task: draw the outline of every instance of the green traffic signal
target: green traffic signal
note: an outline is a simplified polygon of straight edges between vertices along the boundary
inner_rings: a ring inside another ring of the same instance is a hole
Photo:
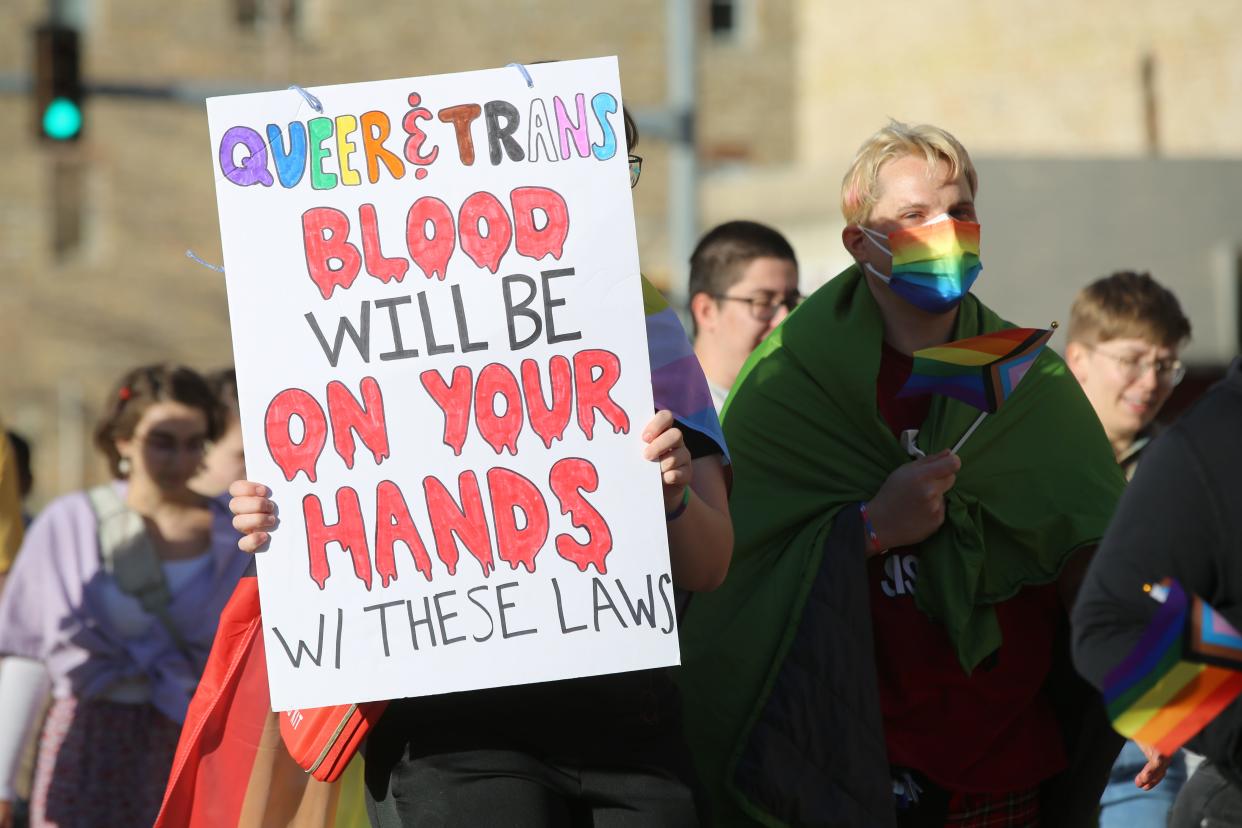
[[[43,114],[42,123],[44,133],[49,137],[55,140],[70,140],[78,134],[82,126],[82,113],[80,107],[72,101],[63,97],[58,97],[51,102]]]

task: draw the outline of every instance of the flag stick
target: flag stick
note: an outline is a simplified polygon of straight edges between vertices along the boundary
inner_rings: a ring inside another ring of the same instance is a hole
[[[962,446],[981,423],[987,415],[988,411],[983,411],[958,441],[951,451],[952,454],[957,454]]]

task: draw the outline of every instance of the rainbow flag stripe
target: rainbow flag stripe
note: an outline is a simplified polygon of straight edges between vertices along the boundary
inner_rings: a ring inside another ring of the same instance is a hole
[[[892,276],[901,275],[905,291],[915,295],[926,294],[928,300],[934,303],[943,300],[944,276],[960,277],[965,290],[969,290],[981,271],[980,252],[980,227],[977,223],[941,221],[936,223],[900,230],[889,235],[889,244],[892,255]]]
[[[897,396],[903,397],[934,393],[955,398],[982,411],[995,413],[1014,391],[1047,343],[1052,334],[1051,329],[1012,328],[916,351],[911,375]]]
[[[1156,747],[1164,754],[1174,753],[1242,693],[1242,637],[1220,614],[1196,596],[1189,598],[1178,582],[1167,579],[1151,591],[1165,598],[1132,651],[1105,679],[1104,697],[1114,728],[1127,737]]]
[[[902,229],[888,235],[894,271],[902,266],[918,262],[925,266],[933,260],[958,259],[973,256],[977,261],[980,251],[980,224],[967,222],[940,221],[935,223]]]
[[[679,423],[695,430],[717,443],[727,459],[728,453],[720,423],[703,372],[679,319],[665,298],[646,278],[642,278],[644,306],[653,395],[656,408],[671,410]]]

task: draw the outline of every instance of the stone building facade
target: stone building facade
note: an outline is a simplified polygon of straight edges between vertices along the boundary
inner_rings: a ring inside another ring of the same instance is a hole
[[[48,15],[48,2],[9,0],[0,11],[0,76],[11,81],[0,95],[0,122],[10,127],[0,208],[0,346],[8,359],[0,375],[0,415],[31,438],[37,450],[38,500],[98,478],[103,471],[86,443],[89,423],[111,381],[129,365],[169,358],[209,370],[232,359],[223,279],[184,257],[189,248],[208,261],[221,261],[205,111],[193,94],[320,85],[501,66],[510,62],[618,54],[626,103],[633,109],[657,108],[666,95],[665,3],[653,0],[613,4],[542,0],[348,3],[336,0],[57,0],[52,4],[82,27],[86,78],[93,84],[179,86],[180,100],[99,95],[88,101],[85,138],[72,148],[46,146],[33,139],[28,97],[15,90],[30,67],[30,28]],[[1149,156],[1242,159],[1242,4],[1229,0],[1099,0],[1086,4],[1072,0],[926,0],[882,6],[826,0],[695,0],[698,23],[696,136],[701,226],[740,216],[769,221],[788,231],[803,260],[808,285],[821,281],[840,264],[837,192],[842,171],[857,144],[888,117],[944,124],[981,157],[1138,158]],[[668,260],[666,145],[646,139],[643,183],[634,193],[643,270],[665,284],[685,280],[685,264]]]

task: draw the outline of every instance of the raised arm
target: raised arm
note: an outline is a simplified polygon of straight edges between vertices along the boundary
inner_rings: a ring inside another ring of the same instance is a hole
[[[728,509],[728,496],[721,456],[717,454],[692,459],[681,430],[675,426],[672,413],[666,410],[657,413],[643,430],[644,458],[660,464],[673,580],[678,587],[690,591],[711,591],[723,582],[732,556],[733,531]]]

